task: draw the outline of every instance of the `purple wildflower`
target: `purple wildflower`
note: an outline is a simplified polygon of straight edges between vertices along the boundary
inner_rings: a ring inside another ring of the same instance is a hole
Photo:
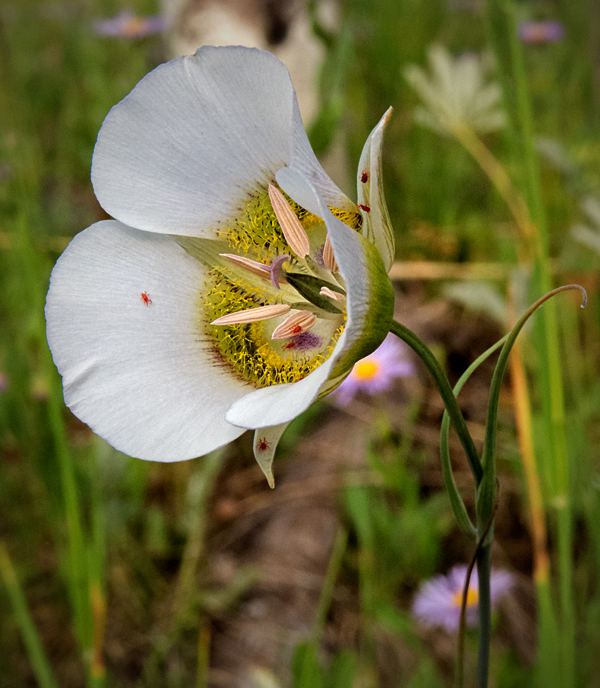
[[[458,630],[463,590],[468,566],[459,565],[452,568],[448,574],[436,576],[421,583],[413,603],[412,612],[413,616],[426,627],[440,627],[450,632]],[[514,585],[513,577],[507,570],[492,571],[490,584],[492,609],[499,600]],[[477,626],[478,590],[478,572],[474,569],[471,576],[467,598],[466,621],[467,626]]]
[[[529,21],[527,22],[521,22],[519,26],[519,38],[523,43],[534,44],[557,42],[561,40],[564,36],[564,27],[559,21]]]
[[[401,377],[407,377],[414,374],[414,367],[411,361],[406,359],[406,346],[392,334],[388,334],[385,340],[376,351],[356,363],[351,373],[335,392],[335,400],[342,405],[346,405],[352,400],[358,391],[362,390],[369,394],[377,394],[389,390],[392,386],[394,379]]]
[[[94,22],[94,30],[96,34],[103,36],[114,36],[135,39],[163,32],[166,26],[163,16],[139,17],[130,11],[124,11],[112,19],[98,20]]]

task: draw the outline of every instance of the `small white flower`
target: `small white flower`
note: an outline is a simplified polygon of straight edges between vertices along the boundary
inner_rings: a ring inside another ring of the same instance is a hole
[[[358,360],[375,349],[388,333],[393,311],[393,290],[387,274],[394,256],[394,242],[381,187],[381,143],[388,112],[366,142],[358,172],[358,205],[349,200],[325,174],[308,143],[288,72],[281,62],[267,52],[239,47],[203,47],[192,57],[178,58],[153,70],[109,113],[98,136],[92,164],[92,179],[99,202],[115,219],[94,224],[75,237],[53,270],[46,308],[48,342],[63,380],[65,399],[72,411],[117,449],[144,460],[175,461],[201,456],[231,441],[248,429],[255,429],[255,456],[272,485],[271,465],[276,445],[287,424],[319,397],[337,387]]]
[[[497,83],[486,83],[486,75],[488,68],[486,57],[468,53],[454,59],[444,47],[433,44],[428,53],[430,74],[417,65],[409,65],[404,71],[404,76],[423,101],[424,106],[416,109],[415,120],[441,134],[453,136],[457,130],[466,127],[479,134],[488,133],[505,127],[505,116],[501,106],[501,91]]]

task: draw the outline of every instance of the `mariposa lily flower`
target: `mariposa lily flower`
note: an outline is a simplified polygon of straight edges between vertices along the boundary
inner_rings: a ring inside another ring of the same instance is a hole
[[[193,56],[178,58],[155,69],[109,112],[101,128],[93,155],[92,180],[100,205],[116,219],[98,222],[76,236],[58,261],[52,274],[46,307],[48,343],[63,380],[65,401],[74,413],[114,447],[134,457],[159,461],[176,461],[202,456],[253,428],[255,456],[272,486],[272,461],[277,443],[287,425],[317,398],[330,392],[348,375],[356,361],[373,351],[385,338],[392,320],[393,290],[387,274],[393,260],[394,241],[381,186],[381,147],[388,111],[365,143],[358,170],[358,203],[354,203],[333,184],[316,159],[303,128],[292,83],[285,66],[269,53],[240,47],[203,47]]]

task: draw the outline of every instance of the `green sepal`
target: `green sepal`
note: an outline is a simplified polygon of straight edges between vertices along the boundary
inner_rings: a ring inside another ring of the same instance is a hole
[[[379,347],[389,333],[393,320],[395,296],[394,288],[383,263],[381,256],[374,244],[358,233],[352,233],[352,240],[359,243],[362,256],[362,268],[366,270],[361,279],[352,279],[351,276],[346,276],[348,307],[348,316],[353,316],[354,322],[359,321],[361,326],[353,331],[361,335],[347,340],[344,352],[336,362],[329,379],[346,373],[359,360],[369,355]],[[365,307],[358,309],[353,313],[353,303],[365,303]]]

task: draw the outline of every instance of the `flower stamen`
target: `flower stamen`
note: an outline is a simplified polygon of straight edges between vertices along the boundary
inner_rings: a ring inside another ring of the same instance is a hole
[[[332,274],[336,274],[339,272],[339,268],[335,259],[333,248],[330,241],[329,236],[327,236],[324,247],[323,252],[323,261],[325,268],[329,270]]]
[[[234,254],[228,254],[224,253],[219,255],[238,267],[241,267],[253,274],[268,280],[271,274],[271,267],[264,264],[245,257]]]
[[[343,294],[335,292],[329,288],[325,286],[321,288],[320,293],[321,296],[326,296],[333,299],[337,301],[342,301],[345,297]]]
[[[275,318],[286,314],[290,310],[290,306],[285,304],[276,304],[274,305],[261,306],[228,314],[220,317],[210,323],[212,325],[227,325],[248,323]]]
[[[286,339],[310,330],[314,325],[317,319],[314,313],[304,310],[293,314],[287,318],[284,322],[277,326],[271,335],[272,339]]]
[[[276,216],[282,231],[287,242],[297,256],[302,258],[306,257],[310,251],[310,245],[307,233],[286,199],[279,189],[270,184],[268,190],[269,196]]]

